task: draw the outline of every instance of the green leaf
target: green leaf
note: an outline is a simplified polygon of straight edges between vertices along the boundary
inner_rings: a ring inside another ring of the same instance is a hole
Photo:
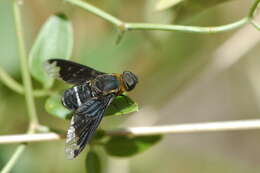
[[[112,156],[125,157],[129,157],[144,151],[148,149],[154,145],[161,140],[162,136],[160,135],[155,135],[153,136],[140,136],[136,137],[122,136],[113,136],[106,142],[104,146],[107,153]]]
[[[109,106],[105,113],[105,116],[119,115],[126,114],[138,111],[138,107],[137,103],[136,103],[127,96],[125,95],[121,95],[123,96],[117,96]]]
[[[185,1],[183,0],[159,0],[155,7],[157,11],[158,10],[162,10],[167,9],[171,7],[176,5],[182,1]]]
[[[73,44],[73,33],[71,23],[64,14],[56,14],[58,15],[51,16],[46,22],[43,26],[38,35],[33,45],[29,55],[30,69],[32,76],[37,80],[42,83],[45,88],[49,88],[52,86],[54,79],[49,77],[47,73],[44,70],[43,65],[46,60],[51,58],[55,58],[68,59],[71,55]]]
[[[86,157],[86,159],[85,164],[87,173],[101,173],[101,161],[97,153],[96,152],[91,150],[92,151],[89,151]]]
[[[98,140],[96,141],[100,140],[105,137],[105,131],[101,129],[100,129],[96,131],[93,137],[92,141],[94,140]]]
[[[58,95],[55,95],[51,96],[46,100],[45,105],[45,110],[50,114],[62,119],[70,119],[72,115],[70,111],[63,106],[61,102],[61,97]]]

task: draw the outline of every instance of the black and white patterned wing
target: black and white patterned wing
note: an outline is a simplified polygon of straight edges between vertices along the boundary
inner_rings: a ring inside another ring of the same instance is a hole
[[[68,159],[72,159],[76,157],[84,148],[91,138],[100,123],[101,119],[102,119],[106,109],[110,103],[111,103],[115,96],[111,94],[106,96],[96,97],[91,98],[84,103],[76,110],[74,115],[72,118],[70,126],[68,130],[67,135],[65,150],[66,155]]]
[[[70,61],[61,59],[50,59],[46,61],[44,65],[45,67],[45,69],[50,76],[58,78],[63,80],[71,84],[81,84],[89,80],[96,78],[99,75],[104,74],[106,73],[100,72],[92,68]]]

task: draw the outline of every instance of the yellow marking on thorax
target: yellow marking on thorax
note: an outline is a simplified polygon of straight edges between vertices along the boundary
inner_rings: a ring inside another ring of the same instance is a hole
[[[115,74],[111,74],[116,77],[119,81],[120,82],[118,95],[119,95],[125,92],[126,90],[125,85],[123,81],[122,74],[114,73]]]

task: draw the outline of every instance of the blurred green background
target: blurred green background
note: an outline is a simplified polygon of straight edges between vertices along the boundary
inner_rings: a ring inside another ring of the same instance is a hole
[[[121,72],[126,69],[135,72],[138,76],[140,82],[135,90],[128,95],[140,105],[140,112],[129,115],[108,117],[102,121],[101,126],[105,129],[133,126],[144,126],[170,124],[260,118],[260,85],[259,78],[260,33],[250,26],[246,26],[238,30],[216,34],[198,34],[174,32],[150,31],[138,31],[128,32],[118,46],[115,43],[118,33],[112,25],[83,10],[60,1],[41,0],[29,1],[24,0],[21,6],[22,18],[28,53],[40,28],[47,18],[54,13],[62,11],[66,13],[72,22],[74,31],[74,39],[73,60],[106,72]],[[145,172],[156,173],[170,173],[174,172],[183,173],[235,173],[256,173],[260,171],[260,135],[259,131],[243,131],[239,132],[226,132],[166,135],[161,142],[147,151],[130,158],[124,159],[103,155],[103,171],[107,173],[141,173]],[[96,1],[88,0],[93,4],[125,21],[136,22],[171,23],[204,26],[212,26],[230,23],[246,16],[252,2],[240,0],[226,1],[215,1],[210,5],[198,0],[199,4],[189,3],[162,11],[155,11],[155,5],[159,0],[130,1],[108,0],[102,0]],[[59,141],[36,143],[30,144],[11,172],[36,172],[40,173],[53,172],[84,172],[85,168],[84,162],[86,150],[75,160],[66,160],[64,153],[64,140]],[[21,83],[21,77],[13,17],[12,0],[0,0],[0,66]],[[15,93],[0,83],[0,135],[24,133],[27,128],[28,120],[24,97]],[[66,130],[68,122],[47,114],[44,109],[45,98],[36,99],[40,122],[45,125]],[[0,169],[6,163],[14,151],[17,145],[0,145]],[[34,86],[39,87],[38,83],[34,80]]]

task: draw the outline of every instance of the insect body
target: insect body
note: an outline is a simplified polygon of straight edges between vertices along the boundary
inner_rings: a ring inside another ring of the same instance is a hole
[[[74,111],[74,114],[71,120],[70,126],[68,130],[67,135],[65,151],[68,158],[71,159],[75,158],[84,148],[94,133],[104,115],[106,109],[116,96],[120,95],[126,91],[130,91],[135,88],[138,81],[137,77],[131,72],[126,71],[121,74],[109,74],[98,71],[86,66],[70,61],[59,59],[49,59],[45,64],[46,70],[49,74],[66,82],[74,85],[73,87],[66,90],[62,98],[62,104],[68,109]]]

